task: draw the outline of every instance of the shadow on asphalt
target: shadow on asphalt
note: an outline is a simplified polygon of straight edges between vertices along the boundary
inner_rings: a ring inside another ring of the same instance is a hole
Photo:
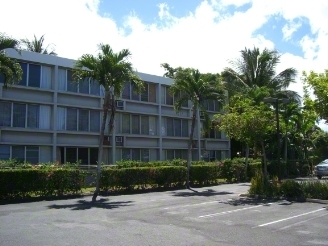
[[[187,197],[196,196],[208,196],[225,195],[232,194],[234,193],[228,192],[216,192],[215,190],[209,189],[208,189],[204,191],[198,191],[191,188],[190,187],[189,191],[177,192],[172,192],[173,196]]]
[[[235,199],[230,199],[222,203],[234,206],[238,206],[253,205],[257,205],[270,206],[270,203],[275,202],[278,200],[263,199],[245,198],[237,198]]]
[[[49,205],[48,208],[51,209],[62,209],[81,210],[85,210],[93,208],[112,209],[118,208],[124,206],[131,206],[129,205],[133,202],[132,201],[114,202],[108,202],[108,199],[101,199],[95,202],[83,200],[78,200],[77,202],[70,204],[56,205],[58,204]]]

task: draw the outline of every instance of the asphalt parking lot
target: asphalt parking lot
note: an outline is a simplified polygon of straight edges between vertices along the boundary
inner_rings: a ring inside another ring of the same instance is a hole
[[[240,197],[239,194],[247,192],[249,184],[233,184],[216,186],[208,188],[196,189],[196,192],[188,190],[180,190],[163,192],[105,197],[99,197],[99,202],[92,204],[89,196],[78,199],[63,200],[4,205],[0,206],[0,246],[17,245],[142,245],[265,245],[328,245],[328,235],[327,231],[328,217],[327,205],[312,203],[293,203],[286,201],[263,201]]]

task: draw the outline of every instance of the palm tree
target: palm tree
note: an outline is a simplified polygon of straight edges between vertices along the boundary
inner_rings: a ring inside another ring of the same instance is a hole
[[[189,135],[188,151],[187,166],[187,180],[186,184],[187,188],[190,188],[189,180],[190,168],[192,156],[192,146],[197,114],[198,110],[204,113],[205,118],[208,123],[209,121],[209,117],[203,105],[208,100],[215,100],[222,101],[224,93],[220,83],[218,79],[218,75],[205,74],[201,74],[198,69],[187,68],[185,69],[180,67],[176,68],[172,68],[169,64],[165,63],[160,65],[167,71],[164,75],[166,77],[172,78],[174,81],[170,88],[170,93],[172,96],[182,92],[175,102],[174,107],[176,111],[179,111],[184,103],[191,101],[193,113],[192,116],[191,129]]]
[[[130,81],[139,93],[144,87],[142,80],[134,73],[131,63],[127,59],[132,55],[128,49],[124,49],[115,54],[110,45],[104,44],[99,44],[99,52],[97,56],[94,56],[90,54],[85,54],[80,58],[78,60],[75,65],[74,76],[77,81],[82,81],[86,78],[90,78],[104,88],[105,91],[103,107],[103,118],[99,140],[99,147],[97,169],[96,189],[93,195],[92,201],[96,201],[99,191],[101,168],[103,153],[103,144],[105,128],[108,113],[109,109],[111,111],[109,123],[108,125],[109,133],[111,133],[114,127],[114,122],[116,109],[115,98],[119,98],[126,82]],[[112,146],[113,152],[115,147],[115,141],[113,141]]]
[[[6,54],[5,49],[12,48],[18,51],[19,41],[6,35],[2,33],[0,33],[0,77],[4,77],[2,78],[4,85],[5,89],[9,85],[11,85],[19,82],[22,78],[23,71],[22,71],[21,67],[18,62],[17,62],[13,59],[9,58]]]
[[[261,52],[259,49],[254,47],[252,50],[246,48],[241,51],[241,58],[231,62],[232,68],[226,68],[222,75],[225,81],[225,86],[229,92],[229,97],[237,93],[244,93],[254,89],[264,86],[271,90],[271,96],[275,96],[289,98],[299,101],[300,97],[296,92],[287,89],[290,84],[295,82],[295,78],[297,74],[296,68],[288,68],[277,74],[275,70],[280,60],[280,54],[275,50],[271,50],[265,49]]]
[[[50,52],[48,51],[49,45],[47,45],[44,49],[44,35],[43,35],[38,39],[34,34],[34,39],[32,40],[31,41],[26,38],[25,39],[21,39],[21,43],[25,46],[25,50],[38,53],[53,55],[57,55],[52,47],[52,49]]]

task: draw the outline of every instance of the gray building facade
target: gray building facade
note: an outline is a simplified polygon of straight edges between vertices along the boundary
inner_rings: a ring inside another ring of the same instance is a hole
[[[88,80],[78,84],[72,82],[72,71],[75,61],[60,57],[24,51],[19,54],[14,50],[6,50],[7,55],[18,60],[23,70],[23,79],[17,84],[5,90],[1,84],[4,79],[0,74],[0,159],[15,158],[19,160],[33,163],[58,162],[63,163],[81,161],[82,164],[96,164],[98,152],[98,145],[102,113],[103,90],[93,81]],[[120,98],[116,101],[117,111],[113,136],[105,133],[104,148],[104,164],[110,164],[123,159],[129,159],[145,161],[160,160],[168,160],[176,158],[187,159],[188,137],[191,125],[191,118],[192,112],[190,103],[185,105],[180,112],[175,112],[173,107],[175,98],[169,95],[168,90],[173,81],[171,79],[142,73],[137,73],[145,83],[145,91],[140,94],[135,94],[131,85],[127,82]],[[200,159],[209,160],[230,158],[230,140],[221,132],[213,130],[203,135],[202,120],[200,120],[195,132],[193,157],[194,161]],[[209,114],[214,115],[222,110],[222,104],[213,101],[205,103]]]

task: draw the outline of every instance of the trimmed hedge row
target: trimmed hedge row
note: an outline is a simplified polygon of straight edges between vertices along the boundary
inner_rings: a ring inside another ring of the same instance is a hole
[[[79,192],[83,186],[85,174],[84,171],[76,169],[38,169],[7,169],[0,170],[0,199],[15,199],[24,198],[32,196],[46,196],[61,195],[67,193],[71,193],[75,194]]]
[[[162,187],[181,186],[185,182],[186,178],[187,170],[185,167],[177,166],[165,166],[163,167],[149,167],[127,168],[104,168],[101,173],[100,188],[105,191],[112,190],[132,190],[138,188],[145,188],[149,185],[153,188],[158,187]]]

